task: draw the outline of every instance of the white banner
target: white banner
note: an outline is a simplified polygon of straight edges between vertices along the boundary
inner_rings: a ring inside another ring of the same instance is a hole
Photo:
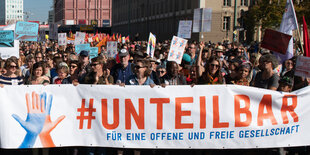
[[[66,33],[58,33],[58,44],[61,45],[67,45],[67,37]]]
[[[0,89],[0,132],[1,148],[25,148],[79,146],[92,146],[126,148],[146,148],[185,149],[189,148],[196,149],[211,149],[260,148],[288,147],[310,145],[310,127],[309,123],[310,113],[310,107],[307,103],[310,99],[310,87],[305,88],[291,93],[287,93],[249,87],[233,85],[197,85],[193,87],[187,86],[166,86],[168,87],[130,86],[122,87],[118,86],[88,85],[52,85],[44,86],[35,85],[31,86],[6,86]]]
[[[191,37],[192,22],[190,19],[189,21],[185,20],[181,20],[180,22],[179,20],[178,36],[178,37],[190,39]]]
[[[85,39],[86,33],[82,32],[76,32],[75,39],[74,45],[75,44],[76,45],[80,44],[84,44],[85,43]]]
[[[173,37],[171,43],[170,50],[168,55],[168,59],[166,60],[170,61],[174,61],[178,63],[179,64],[181,64],[182,58],[184,53],[185,47],[187,43],[188,40],[174,36]]]
[[[117,54],[117,42],[115,41],[108,41],[107,44],[107,51],[108,57],[113,57],[114,58]]]
[[[152,57],[153,59],[155,50],[156,44],[156,36],[154,35],[150,32],[148,43],[147,48],[147,52],[148,56]]]
[[[310,78],[310,59],[309,57],[299,56],[297,58],[295,70],[295,75],[298,76],[302,77],[306,77]]]

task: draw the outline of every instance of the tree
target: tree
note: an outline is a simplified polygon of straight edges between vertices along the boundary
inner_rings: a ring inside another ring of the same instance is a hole
[[[247,38],[252,38],[251,34],[252,35],[254,35],[255,29],[261,27],[262,30],[265,30],[267,28],[276,29],[274,30],[278,29],[281,23],[283,14],[285,10],[286,0],[257,0],[254,5],[250,6],[249,10],[246,15],[245,20],[247,32],[250,36],[247,36]],[[298,21],[302,22],[302,16],[305,16],[308,24],[310,21],[310,4],[309,0],[293,0],[296,14]]]

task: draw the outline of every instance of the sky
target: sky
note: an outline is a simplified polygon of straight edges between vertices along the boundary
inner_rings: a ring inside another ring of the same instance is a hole
[[[24,12],[30,12],[29,19],[27,20],[39,21],[43,22],[48,20],[48,11],[51,10],[52,10],[52,6],[53,0],[24,0]],[[24,20],[27,21],[26,16],[24,16]]]

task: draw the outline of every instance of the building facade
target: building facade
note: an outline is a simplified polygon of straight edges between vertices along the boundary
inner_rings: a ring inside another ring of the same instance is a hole
[[[112,0],[54,0],[54,3],[55,23],[62,25],[93,25],[97,23],[97,26],[101,27],[106,26],[110,26],[111,20],[111,16]]]
[[[218,42],[227,40],[231,42],[233,39],[233,35],[235,31],[236,40],[243,40],[246,32],[243,28],[243,24],[242,15],[248,10],[249,6],[253,3],[252,0],[113,0],[112,8],[113,10],[112,16],[113,20],[112,25],[112,32],[117,32],[123,34],[128,35],[141,40],[146,40],[150,32],[154,33],[157,37],[158,40],[172,39],[173,35],[177,35],[179,22],[181,20],[193,20],[194,10],[198,8],[212,8],[211,32],[206,32],[192,33],[191,39],[194,40]]]
[[[15,23],[17,21],[23,21],[23,0],[0,0],[0,25],[6,25]]]
[[[48,13],[48,21],[47,19],[48,23],[54,23],[54,19],[55,15],[54,14],[54,10],[50,10]]]

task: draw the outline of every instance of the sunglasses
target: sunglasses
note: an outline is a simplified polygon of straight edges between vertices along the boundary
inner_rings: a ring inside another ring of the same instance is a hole
[[[165,73],[165,71],[156,71],[160,73]]]
[[[145,66],[140,67],[142,66],[135,66],[136,69],[145,68]]]
[[[211,67],[214,67],[219,68],[219,65],[215,64],[210,64]]]
[[[93,63],[95,64],[90,64],[91,68],[92,67],[99,65],[99,63]]]
[[[9,65],[11,66],[8,67],[13,68],[18,68],[18,66]]]
[[[77,66],[75,65],[71,65],[70,68],[77,68]]]

